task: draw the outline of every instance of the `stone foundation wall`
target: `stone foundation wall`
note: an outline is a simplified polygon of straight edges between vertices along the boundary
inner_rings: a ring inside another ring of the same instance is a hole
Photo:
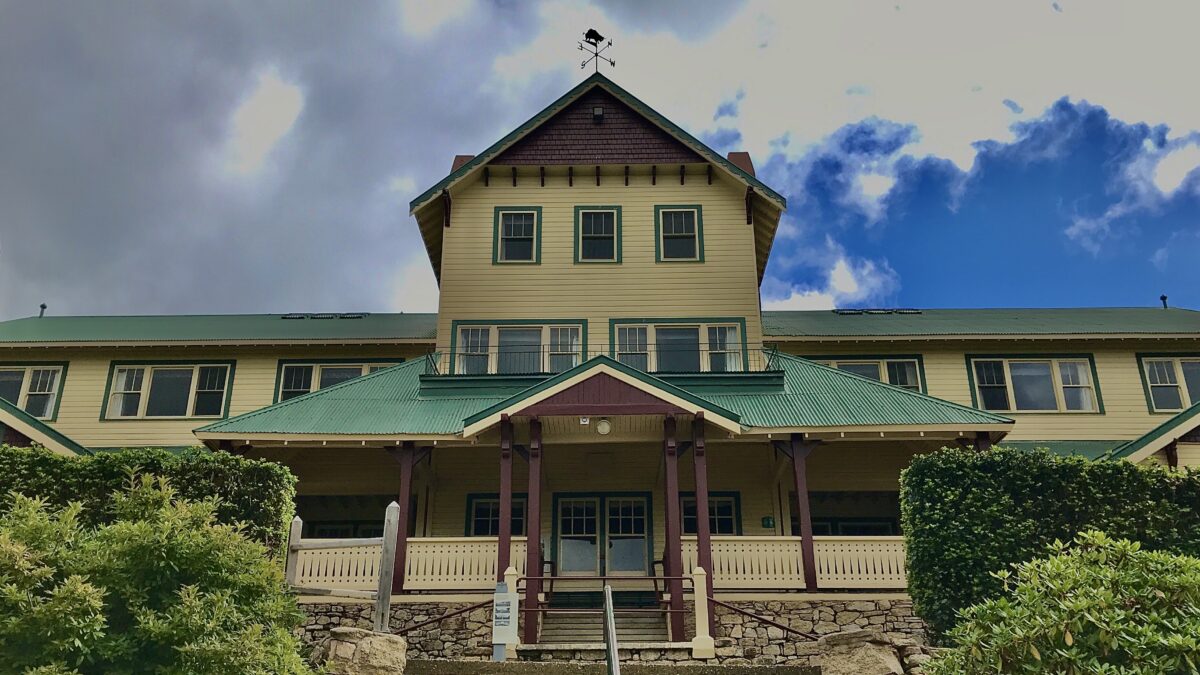
[[[488,660],[492,655],[491,634],[491,607],[482,607],[435,624],[406,633],[409,658],[424,659]],[[307,646],[314,647],[327,637],[333,628],[343,626],[371,629],[374,623],[374,605],[370,603],[321,603],[300,605],[309,618],[301,630],[301,639]],[[431,603],[393,604],[389,624],[394,631],[463,609],[475,603]]]

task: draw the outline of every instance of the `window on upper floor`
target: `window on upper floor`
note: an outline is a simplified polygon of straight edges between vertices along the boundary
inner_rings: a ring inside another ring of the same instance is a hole
[[[824,359],[814,356],[814,362],[865,377],[915,391],[923,391],[918,360],[914,358],[892,359],[848,358]]]
[[[283,401],[347,381],[400,363],[404,359],[396,359],[383,362],[337,363],[327,363],[315,362],[303,363],[285,362],[280,364],[279,387],[276,400]]]
[[[616,340],[612,355],[621,363],[643,371],[661,373],[738,372],[744,369],[743,345],[740,325],[729,323],[686,322],[652,323],[625,325],[616,324],[614,333]]]
[[[1159,412],[1167,412],[1178,411],[1200,402],[1200,355],[1175,357],[1157,356],[1142,358],[1142,370],[1148,392],[1152,411]]]
[[[620,212],[620,206],[587,207],[576,207],[576,262],[621,262]]]
[[[661,262],[682,261],[702,261],[704,257],[701,208],[697,206],[655,206],[656,226],[656,244],[657,260]]]
[[[977,357],[970,360],[974,382],[976,404],[985,410],[1003,412],[1097,412],[1099,408],[1098,396],[1093,378],[1090,357],[1050,358],[985,358]]]
[[[233,364],[229,362],[196,364],[114,364],[105,414],[105,419],[220,417],[225,414]]]
[[[495,236],[493,262],[498,264],[503,263],[535,263],[540,261],[540,207],[496,207],[495,218]]]
[[[580,364],[583,356],[583,324],[508,324],[500,323],[496,325],[474,325],[458,327],[453,352],[455,373],[465,375],[507,374],[512,375],[553,373],[563,372]]]
[[[52,419],[56,416],[59,394],[66,366],[60,364],[48,365],[23,365],[0,365],[0,397],[36,418],[43,419]]]
[[[709,522],[711,535],[739,535],[741,518],[737,495],[730,493],[709,493]],[[681,496],[682,535],[697,535],[697,510],[696,497],[692,495]]]

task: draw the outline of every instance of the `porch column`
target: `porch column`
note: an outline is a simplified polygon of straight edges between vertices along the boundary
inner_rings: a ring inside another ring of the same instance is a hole
[[[991,449],[992,443],[989,434],[986,432],[977,432],[974,444],[974,449],[977,451],[986,451]]]
[[[403,592],[404,576],[406,565],[407,541],[411,514],[412,480],[414,469],[415,448],[413,441],[404,441],[399,448],[390,448],[389,453],[398,461],[400,468],[400,485],[397,501],[399,508],[399,517],[392,583],[392,594]]]
[[[697,528],[697,564],[706,572],[704,587],[695,589],[695,602],[708,604],[707,598],[713,596],[713,573],[711,537],[709,515],[709,499],[703,412],[698,412],[693,419],[692,426]],[[708,618],[709,635],[715,635],[715,617],[712,612],[705,611],[704,615]]]
[[[806,591],[811,592],[817,590],[817,575],[807,480],[807,470],[806,465],[807,457],[818,443],[804,440],[802,434],[793,433],[790,440],[790,448],[792,457],[797,499],[798,518],[801,535],[802,560]]]
[[[508,416],[504,415],[501,420],[500,427],[501,442],[500,447],[498,549],[497,566],[497,581],[504,580],[504,572],[511,564],[512,483],[512,440],[513,430],[512,423]]]
[[[542,448],[541,427],[540,420],[535,417],[530,420],[530,443],[528,455],[528,494],[526,504],[526,524],[527,546],[526,577],[538,577],[542,575],[540,540],[541,524],[540,492],[541,482],[541,473],[540,468]],[[532,644],[537,642],[539,616],[538,607],[541,584],[540,579],[527,579],[525,594],[525,611],[523,643]]]
[[[671,641],[683,641],[682,589],[682,549],[680,533],[681,525],[678,480],[678,457],[676,437],[676,421],[671,414],[664,419],[664,440],[666,517],[664,563],[665,577],[675,577],[666,583],[670,593],[670,605],[669,622]]]
[[[1169,468],[1175,469],[1179,468],[1178,452],[1177,441],[1171,441],[1164,449],[1164,453],[1166,457]]]

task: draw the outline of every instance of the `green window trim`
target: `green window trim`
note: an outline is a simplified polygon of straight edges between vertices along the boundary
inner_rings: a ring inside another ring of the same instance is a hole
[[[1047,410],[1027,410],[987,411],[1000,414],[1029,415],[1105,415],[1105,408],[1098,373],[1093,353],[1017,353],[1013,354],[997,353],[987,353],[985,354],[965,354],[965,360],[972,403],[972,407],[982,410],[979,406],[978,393],[973,362],[979,360],[1001,360],[1005,361],[1038,360],[1086,360],[1089,365],[1096,405],[1096,411]],[[1010,405],[1016,405],[1014,400]]]
[[[879,361],[886,369],[886,361],[916,361],[919,382],[919,392],[928,395],[927,382],[922,354],[881,355],[877,354],[847,354],[825,355],[813,354],[815,355],[802,355],[804,359],[815,362],[864,362]],[[886,377],[886,371],[882,374]],[[890,382],[882,381],[886,384]]]
[[[698,203],[688,205],[654,205],[655,260],[659,263],[701,263],[705,262],[702,207]],[[662,235],[661,216],[664,211],[686,211],[688,210],[694,211],[696,215],[696,229],[697,257],[693,259],[664,259],[662,255]]]
[[[373,357],[369,358],[328,358],[306,359],[278,359],[272,404],[278,403],[280,399],[283,373],[286,366],[297,365],[309,365],[318,366],[343,364],[348,365],[353,365],[357,364],[368,365],[384,363],[398,365],[405,362],[407,358],[401,357],[388,358],[384,357]],[[311,390],[319,392],[319,388]]]
[[[622,260],[622,207],[618,205],[576,205],[574,209],[574,263],[579,264],[621,264]],[[595,212],[602,211],[615,212],[615,258],[606,260],[581,259],[581,243],[582,239],[581,224],[581,213],[586,212]]]
[[[497,265],[519,265],[540,264],[541,260],[542,206],[495,206],[494,211],[493,252],[492,264]],[[533,251],[533,260],[500,260],[500,242],[502,214],[507,212],[515,212],[526,213],[531,212],[535,214]]]
[[[713,498],[731,499],[733,503],[735,533],[731,535],[718,535],[711,531],[709,536],[743,536],[743,522],[741,500],[739,491],[719,491],[709,490],[710,507]],[[680,491],[681,535],[686,536],[695,536],[684,531],[682,524],[684,501],[689,499],[694,500],[696,496],[696,491]],[[710,508],[710,520],[712,517],[712,513]]]
[[[1145,361],[1159,359],[1167,360],[1172,359],[1195,359],[1200,358],[1200,352],[1136,352],[1135,356],[1146,402],[1148,411],[1152,414],[1169,416],[1178,414],[1189,406],[1178,409],[1169,409],[1159,410],[1154,406],[1148,374],[1145,367]],[[1182,381],[1178,383],[1183,392],[1187,392],[1186,383]],[[1200,403],[1200,400],[1192,400],[1192,404]]]
[[[2,361],[0,365],[0,369],[30,368],[56,368],[60,370],[59,379],[52,409],[48,417],[34,417],[41,422],[56,422],[67,377],[69,362],[63,361]],[[19,406],[15,401],[12,405]]]
[[[564,499],[597,499],[599,508],[596,516],[605,520],[598,520],[597,535],[600,552],[606,551],[608,536],[605,510],[609,498],[644,498],[646,505],[646,536],[647,574],[653,574],[654,566],[658,562],[655,558],[655,550],[654,529],[655,515],[652,491],[581,491],[577,492],[553,492],[551,496],[551,533],[549,557],[543,549],[543,558],[557,564],[559,550],[559,511],[560,501]]]
[[[462,327],[488,327],[533,326],[576,326],[580,327],[581,343],[581,363],[588,360],[588,320],[579,318],[552,319],[548,318],[538,318],[534,319],[457,319],[451,321],[451,333],[449,373],[457,376],[456,359],[459,333]]]
[[[466,497],[466,507],[464,527],[464,537],[483,537],[491,535],[473,535],[474,506],[478,501],[498,501],[500,496],[498,492],[489,493],[468,493]],[[524,525],[525,533],[521,535],[514,534],[511,536],[528,536],[529,513],[528,508],[528,492],[512,492],[512,500],[514,505],[518,502],[522,502],[525,506]]]
[[[212,422],[228,419],[236,367],[236,360],[186,359],[176,359],[174,360],[148,360],[110,361],[105,388],[98,420],[104,422],[188,421],[199,420]],[[209,365],[224,365],[228,366],[225,396],[221,416],[143,417],[108,417],[109,402],[113,381],[117,368],[128,367],[187,366],[206,366]]]

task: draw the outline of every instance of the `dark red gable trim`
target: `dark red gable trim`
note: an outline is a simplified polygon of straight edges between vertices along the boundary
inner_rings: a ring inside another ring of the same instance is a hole
[[[15,429],[0,424],[0,428],[3,432],[1,437],[3,444],[15,447],[32,447],[32,440]]]
[[[609,415],[651,415],[684,414],[688,412],[675,405],[617,379],[605,373],[598,373],[585,380],[528,407],[515,414],[524,416],[565,415],[600,416]]]

